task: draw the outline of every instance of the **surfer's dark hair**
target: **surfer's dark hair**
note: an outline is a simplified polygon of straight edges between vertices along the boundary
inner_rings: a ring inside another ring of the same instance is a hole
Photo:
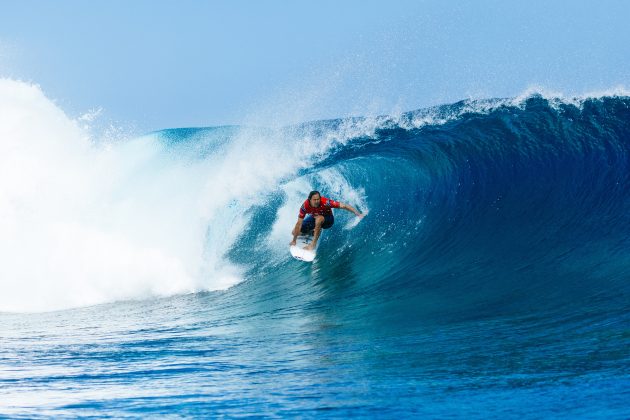
[[[315,195],[319,195],[321,198],[321,195],[319,191],[311,191],[308,196],[308,200],[309,200]]]

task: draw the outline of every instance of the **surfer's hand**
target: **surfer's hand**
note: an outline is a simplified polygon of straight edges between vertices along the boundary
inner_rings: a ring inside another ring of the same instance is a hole
[[[357,217],[361,219],[362,219],[364,218],[366,214],[360,213],[356,215],[358,216]]]

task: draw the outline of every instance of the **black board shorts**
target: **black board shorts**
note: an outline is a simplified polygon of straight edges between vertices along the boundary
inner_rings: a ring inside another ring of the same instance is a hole
[[[309,213],[304,219],[302,224],[301,231],[303,233],[307,233],[314,230],[315,226],[315,221],[314,217]],[[327,229],[333,226],[334,222],[334,217],[331,213],[331,215],[324,215],[324,222],[322,225],[322,229]]]

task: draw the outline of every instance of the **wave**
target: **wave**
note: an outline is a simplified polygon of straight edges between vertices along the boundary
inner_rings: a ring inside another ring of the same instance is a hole
[[[630,98],[623,92],[574,98],[528,93],[518,98],[467,101],[390,116],[319,121],[279,128],[237,127],[170,129],[112,143],[93,136],[49,101],[38,87],[4,79],[0,83],[0,154],[0,251],[7,261],[1,268],[0,311],[20,312],[53,310],[121,300],[225,289],[246,280],[258,285],[251,293],[261,293],[263,285],[279,281],[294,285],[300,277],[353,285],[349,305],[371,305],[373,316],[395,316],[387,309],[392,302],[414,309],[403,311],[407,317],[467,317],[518,311],[542,311],[568,307],[594,307],[627,293],[628,255],[628,156],[630,141]],[[337,226],[324,234],[317,263],[312,267],[292,261],[286,253],[289,234],[304,195],[313,188],[369,213],[358,225],[349,213],[337,212]]]
[[[326,234],[329,241],[320,253],[322,277],[340,281],[351,277],[359,305],[405,307],[409,310],[391,309],[412,319],[473,317],[518,312],[613,310],[626,307],[628,264],[628,175],[630,136],[630,97],[606,96],[567,101],[532,94],[519,100],[468,101],[404,114],[396,119],[384,118],[374,130],[336,148],[297,178],[304,181],[302,185],[290,180],[283,196],[288,208],[276,213],[275,206],[266,207],[268,221],[276,217],[273,232],[281,232],[293,223],[291,211],[310,185],[370,210],[370,215],[352,231],[338,230]],[[281,253],[265,271],[255,270],[265,276],[277,276]],[[317,127],[347,123],[342,121],[313,124]],[[270,248],[281,249],[280,234]],[[282,268],[288,272],[295,268],[288,264]],[[264,260],[262,253],[255,258]]]

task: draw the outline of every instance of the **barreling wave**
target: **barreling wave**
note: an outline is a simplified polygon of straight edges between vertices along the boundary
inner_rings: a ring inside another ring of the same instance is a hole
[[[630,98],[623,95],[605,95],[567,100],[533,93],[514,99],[468,101],[391,116],[320,121],[282,128],[228,127],[165,130],[135,139],[112,143],[98,142],[49,102],[37,88],[2,80],[3,179],[0,188],[0,247],[7,261],[1,269],[3,281],[0,311],[40,311],[129,299],[224,289],[246,280],[259,295],[270,282],[298,283],[303,276],[353,286],[346,305],[381,307],[368,313],[392,316],[387,308],[393,301],[408,308],[405,317],[469,317],[513,311],[524,312],[620,303],[615,297],[628,293],[626,281],[630,268],[628,169],[630,145]],[[336,226],[324,234],[316,263],[311,267],[289,259],[287,246],[299,205],[311,188],[369,212],[360,224],[349,214],[337,212]]]
[[[630,97],[606,96],[567,101],[533,94],[518,100],[468,101],[404,114],[396,119],[384,118],[379,122],[357,119],[350,122],[357,135],[329,149],[328,154],[300,172],[297,177],[280,184],[277,199],[255,211],[263,213],[241,242],[244,249],[251,249],[267,236],[264,227],[276,220],[272,231],[287,231],[296,216],[284,207],[277,211],[278,202],[293,209],[311,185],[334,197],[351,199],[351,203],[370,210],[367,219],[351,229],[334,229],[327,233],[319,253],[321,277],[343,282],[344,276],[353,279],[358,306],[369,302],[378,305],[408,301],[406,316],[472,317],[516,311],[524,313],[567,308],[571,311],[626,305],[621,297],[628,293],[627,279],[630,272],[629,207]],[[260,262],[249,275],[290,277],[296,267],[281,253],[261,270]],[[322,133],[349,132],[349,120],[317,122],[298,127],[302,131]],[[241,256],[243,262],[269,261],[263,249],[251,259]],[[352,218],[338,213],[337,218],[349,223]],[[282,249],[280,239],[269,248]]]

